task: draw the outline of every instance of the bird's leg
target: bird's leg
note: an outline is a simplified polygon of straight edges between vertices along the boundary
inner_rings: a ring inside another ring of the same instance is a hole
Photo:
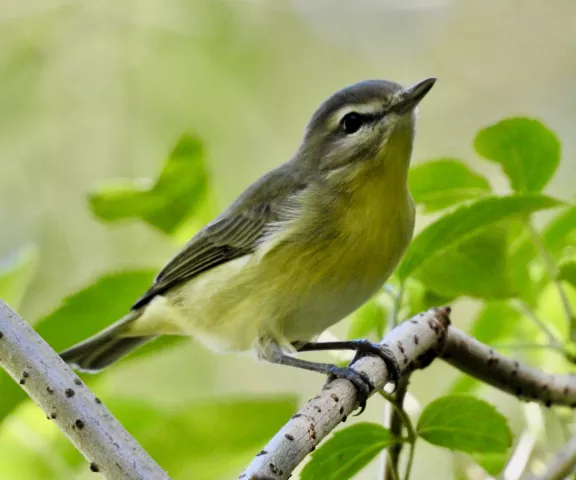
[[[366,404],[366,400],[374,388],[373,384],[365,374],[357,371],[350,367],[342,367],[332,364],[308,361],[292,357],[283,352],[280,346],[274,342],[268,342],[261,351],[261,356],[266,360],[272,363],[290,366],[325,374],[333,378],[343,378],[348,380],[356,387],[358,404],[361,409],[358,415],[364,411]]]
[[[351,364],[351,365],[359,358],[366,355],[373,355],[377,356],[383,360],[387,368],[389,377],[389,381],[396,385],[400,375],[400,367],[394,355],[388,346],[380,344],[376,344],[364,339],[362,340],[336,341],[328,342],[309,342],[297,346],[298,352],[307,351],[342,350],[353,350],[357,352]]]

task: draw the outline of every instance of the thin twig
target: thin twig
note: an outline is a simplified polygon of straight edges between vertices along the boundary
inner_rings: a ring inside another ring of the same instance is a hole
[[[528,480],[563,480],[576,471],[576,437],[572,437],[564,446],[553,458],[548,464],[546,472],[541,475],[533,475],[528,478]]]
[[[554,261],[544,244],[538,231],[537,231],[529,221],[526,223],[533,242],[541,257],[550,278],[556,287],[567,319],[570,330],[570,337],[572,341],[576,341],[576,318],[573,312],[567,295],[558,277],[559,274],[558,269]]]
[[[526,302],[520,300],[515,303],[519,306],[518,307],[526,317],[532,321],[536,326],[539,329],[548,337],[550,344],[556,347],[561,347],[562,343],[558,337],[554,333],[536,314],[530,307]]]
[[[89,460],[91,471],[100,471],[108,479],[127,480],[157,480],[170,479],[160,467],[142,448],[85,385],[40,336],[19,316],[0,300],[0,364],[21,386],[26,392],[69,438],[76,447]]]
[[[393,407],[390,422],[390,430],[392,434],[397,437],[401,437],[403,432],[403,427],[406,426],[411,450],[413,449],[415,438],[415,433],[410,420],[403,408],[404,399],[408,389],[409,381],[409,374],[400,379],[395,394],[391,397],[382,392],[381,394],[390,401]],[[389,447],[389,453],[385,477],[386,480],[391,480],[392,474],[398,472],[399,466],[400,455],[403,447],[403,443],[397,443]],[[409,464],[406,469],[409,470],[411,466]]]

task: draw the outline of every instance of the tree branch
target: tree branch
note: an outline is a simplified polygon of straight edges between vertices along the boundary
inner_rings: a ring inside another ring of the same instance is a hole
[[[442,355],[443,359],[458,369],[492,386],[522,399],[541,402],[547,406],[560,405],[576,408],[576,377],[569,375],[557,375],[545,373],[539,370],[521,364],[517,361],[502,355],[486,345],[478,341],[455,328],[450,327],[446,339],[446,344]]]
[[[550,462],[545,473],[538,476],[530,476],[527,480],[563,480],[576,471],[576,437],[572,437],[554,457]]]
[[[536,369],[522,365],[517,361],[506,357],[450,325],[448,316],[450,309],[430,309],[400,324],[386,335],[382,343],[389,346],[401,367],[401,374],[405,375],[419,368],[425,368],[438,355],[457,369],[499,389],[523,399],[541,402],[547,406],[560,405],[576,408],[576,376],[548,374]],[[245,480],[286,480],[296,467],[318,444],[327,435],[356,408],[355,388],[346,380],[338,379],[326,385],[319,394],[308,402],[272,439],[254,459],[238,479]],[[382,360],[374,357],[363,357],[354,364],[355,369],[367,375],[377,389],[382,389],[388,379],[388,373]]]
[[[356,390],[348,380],[338,379],[326,384],[321,392],[307,403],[272,439],[254,459],[239,478],[243,480],[276,480],[287,479],[299,463],[342,421],[353,412],[357,405]],[[390,347],[400,366],[402,376],[418,368],[424,368],[441,352],[449,323],[448,315],[450,310],[446,308],[430,310],[402,323],[387,334],[382,343]],[[377,390],[382,389],[389,379],[389,374],[383,361],[373,356],[365,356],[354,363],[354,369],[365,374],[370,380]]]
[[[42,338],[19,316],[0,300],[0,364],[57,425],[65,433],[80,452],[89,460],[91,471],[100,471],[107,479],[154,480],[170,479],[159,466],[89,390],[83,383]]]

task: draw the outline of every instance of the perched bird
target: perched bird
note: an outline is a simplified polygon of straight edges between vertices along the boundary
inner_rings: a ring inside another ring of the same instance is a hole
[[[256,349],[261,359],[349,379],[357,388],[361,405],[372,388],[368,379],[351,368],[302,360],[291,355],[294,351],[349,349],[383,358],[392,374],[398,375],[398,365],[387,348],[364,341],[317,343],[312,341],[323,331],[351,313],[376,293],[397,266],[412,237],[414,225],[415,208],[406,182],[414,139],[417,106],[436,81],[432,77],[407,88],[386,80],[364,81],[342,89],[331,96],[314,113],[306,128],[302,142],[292,159],[258,179],[225,210],[191,239],[185,247],[161,270],[150,289],[136,302],[128,314],[110,327],[62,353],[62,358],[77,369],[94,372],[102,369],[159,335],[192,335],[216,351],[241,351]]]

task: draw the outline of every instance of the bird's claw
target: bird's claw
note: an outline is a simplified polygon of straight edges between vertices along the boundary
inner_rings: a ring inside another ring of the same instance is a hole
[[[374,390],[374,386],[368,377],[363,373],[357,371],[350,367],[339,367],[335,365],[331,365],[329,373],[329,381],[338,378],[348,379],[356,388],[357,402],[360,410],[356,415],[360,415],[365,409],[366,405],[366,401],[370,394]]]
[[[373,355],[379,357],[384,361],[388,372],[388,381],[393,384],[392,394],[396,389],[401,372],[400,367],[393,353],[388,346],[380,344],[376,344],[366,340],[357,340],[356,343],[358,348],[357,349],[356,354],[351,364],[352,365],[360,358],[367,355]]]

